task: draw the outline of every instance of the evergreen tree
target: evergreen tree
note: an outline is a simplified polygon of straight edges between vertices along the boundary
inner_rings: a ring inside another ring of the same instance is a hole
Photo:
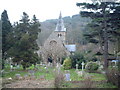
[[[85,9],[87,9],[90,11],[82,11],[80,12],[82,16],[87,17],[91,17],[92,19],[92,23],[90,25],[92,33],[91,31],[91,33],[86,35],[89,39],[90,42],[96,43],[100,42],[101,48],[103,50],[104,60],[104,68],[107,69],[108,65],[108,41],[110,40],[111,32],[118,31],[119,24],[118,23],[120,22],[119,18],[116,17],[118,17],[120,13],[118,9],[116,13],[115,10],[116,12],[116,8],[117,10],[120,6],[120,3],[112,2],[100,2],[100,0],[95,0],[95,2],[93,3],[77,3],[77,6],[79,6]],[[117,24],[116,26],[112,24],[116,23]],[[95,37],[98,36],[98,38]],[[113,16],[114,14],[114,18]]]
[[[7,11],[5,9],[1,15],[2,25],[2,58],[3,62],[2,67],[3,65],[2,69],[3,67],[4,69],[4,61],[7,57],[7,51],[10,47],[10,46],[7,40],[9,33],[13,32],[12,31],[12,27],[8,17]]]
[[[38,37],[38,32],[40,32],[40,24],[35,15],[34,16],[32,21],[30,23],[29,15],[28,17],[27,13],[23,12],[23,15],[21,21],[20,19],[20,23],[15,23],[13,28],[14,32],[14,39],[13,37],[14,42],[14,46],[9,49],[9,54],[12,58],[13,56],[13,62],[17,62],[17,63],[21,62],[21,65],[22,63],[24,69],[25,69],[33,64],[36,64],[38,61],[39,60],[38,56],[39,55],[35,52],[39,49],[37,44],[36,40]]]

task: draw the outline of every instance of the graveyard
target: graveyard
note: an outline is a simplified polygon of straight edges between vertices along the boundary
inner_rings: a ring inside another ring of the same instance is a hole
[[[0,5],[3,9],[3,13],[1,7],[0,9],[1,16],[0,21],[0,56],[0,89],[4,89],[9,88],[7,89],[19,88],[19,89],[23,88],[27,89],[27,88],[31,89],[35,88],[50,88],[54,89],[65,88],[65,89],[74,88],[82,89],[84,88],[88,89],[99,88],[99,89],[104,88],[110,88],[115,89],[120,88],[120,1],[118,0],[65,0],[28,0],[30,1],[25,0],[11,1],[2,0],[5,4]],[[10,10],[12,5],[14,10]],[[16,3],[13,5],[11,4]]]
[[[56,65],[56,67],[41,65],[39,64],[35,66],[33,65],[25,70],[24,71],[21,65],[18,69],[17,66],[13,69],[14,68],[10,68],[10,66],[7,66],[4,72],[3,71],[3,76],[2,80],[3,88],[116,88],[118,87],[110,83],[107,83],[107,80],[104,74],[98,73],[90,73],[83,71],[86,69],[83,67],[84,65],[82,62],[82,69],[78,69],[77,67],[74,69],[64,70],[63,66],[57,67]],[[57,77],[57,82],[56,80]]]

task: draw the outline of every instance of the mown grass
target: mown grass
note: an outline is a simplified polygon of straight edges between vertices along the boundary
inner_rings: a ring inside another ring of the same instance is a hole
[[[88,74],[92,75],[92,80],[95,81],[99,81],[106,80],[105,75],[97,73],[90,73]]]
[[[55,73],[53,69],[55,68],[51,68],[45,69],[45,67],[41,67],[43,66],[39,67],[37,71],[35,71],[35,76],[38,78],[40,78],[41,75],[44,75],[46,77],[44,78],[50,80],[54,79],[54,75]],[[23,70],[22,67],[20,69],[12,70],[11,72],[10,68],[6,68],[5,71],[4,75],[2,76],[5,78],[13,77],[11,78],[15,77],[15,74],[20,74],[22,76],[26,75],[27,73],[28,75],[28,70],[27,72],[28,68],[27,70]],[[77,81],[84,80],[84,78],[79,76],[78,75],[75,70],[76,69],[70,69],[70,76],[72,81]],[[94,81],[97,81],[106,80],[105,76],[103,74],[93,73],[88,73],[93,76],[94,77],[92,77]],[[65,70],[63,69],[62,70],[62,71],[65,75]],[[34,69],[33,66],[29,68],[30,70],[30,68]]]
[[[45,68],[44,66],[39,66],[37,71],[35,71],[34,75],[35,75],[37,79],[41,78],[39,77],[43,75],[44,76],[46,80],[54,80],[54,77],[55,73],[54,68],[50,68],[46,69]],[[27,68],[27,70],[23,70],[23,68],[21,67],[18,69],[12,70],[11,72],[10,67],[5,68],[5,73],[3,74],[3,78],[11,78],[9,77],[14,78],[15,76],[15,74],[20,74],[22,76],[26,75],[27,73],[28,75],[28,71],[30,69],[34,69],[34,66],[33,66],[29,68]],[[81,81],[82,80],[83,82],[84,78],[85,77],[82,77],[78,76],[78,75],[75,70],[76,69],[70,69],[70,75],[71,81]],[[92,76],[92,80],[95,81],[102,81],[106,80],[105,75],[97,73],[86,73]],[[101,84],[96,86],[99,88],[116,88],[116,86],[115,86],[110,83],[103,83]],[[66,86],[69,87],[75,87],[75,83],[74,85],[70,83],[64,83],[65,88]],[[61,71],[65,74],[65,71],[62,67]]]

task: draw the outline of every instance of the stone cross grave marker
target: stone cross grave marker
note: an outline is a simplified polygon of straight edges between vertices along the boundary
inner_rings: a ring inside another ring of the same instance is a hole
[[[83,71],[85,63],[84,62],[80,63],[82,64],[82,71]]]

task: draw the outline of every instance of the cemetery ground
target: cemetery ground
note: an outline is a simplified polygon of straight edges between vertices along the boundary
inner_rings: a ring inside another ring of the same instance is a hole
[[[70,76],[70,81],[67,81],[63,80],[60,76],[61,82],[60,82],[58,78],[58,81],[55,81],[55,77],[56,69],[52,67],[47,68],[44,66],[39,66],[41,65],[37,66],[37,68],[31,67],[25,70],[21,69],[23,68],[21,67],[18,69],[10,70],[10,67],[8,67],[4,70],[2,80],[2,87],[5,88],[56,88],[55,84],[57,84],[57,87],[60,88],[117,88],[117,87],[110,83],[107,83],[107,81],[105,75],[100,73],[86,73],[82,76],[77,73],[76,69],[71,69],[69,70]],[[62,68],[61,67],[61,71],[64,75],[65,74],[65,70]],[[79,71],[81,71],[80,68]]]

